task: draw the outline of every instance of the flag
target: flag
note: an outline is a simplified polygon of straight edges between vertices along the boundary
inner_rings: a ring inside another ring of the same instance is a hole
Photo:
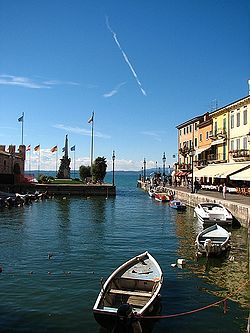
[[[62,150],[62,152],[65,152],[65,147],[63,147]]]
[[[23,122],[24,115],[22,115],[22,116],[18,118],[18,122]]]
[[[31,145],[30,144],[26,147],[26,151],[30,151],[31,149]]]
[[[40,144],[34,147],[34,151],[39,151],[40,149]]]
[[[75,145],[70,148],[71,151],[75,151]]]
[[[93,122],[94,114],[94,112],[93,112],[91,117],[88,119],[88,123],[89,123]]]
[[[53,153],[57,151],[58,150],[57,145],[53,147],[52,147],[50,151]]]

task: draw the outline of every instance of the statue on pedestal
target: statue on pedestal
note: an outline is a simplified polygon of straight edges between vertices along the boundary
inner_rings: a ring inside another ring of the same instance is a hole
[[[71,160],[68,156],[68,136],[66,135],[65,141],[65,145],[63,149],[64,153],[64,155],[61,159],[61,163],[57,174],[57,178],[62,179],[69,179],[70,177],[70,164]]]

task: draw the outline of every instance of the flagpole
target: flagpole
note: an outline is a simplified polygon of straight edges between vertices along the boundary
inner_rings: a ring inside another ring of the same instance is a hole
[[[75,149],[74,152],[74,178],[76,178],[75,169]]]
[[[22,134],[21,132],[22,138],[22,146],[23,144],[23,130],[24,116],[24,112],[22,112],[22,125],[21,130]]]
[[[39,179],[40,167],[40,143],[39,146],[39,150],[38,163],[38,177]]]
[[[94,110],[92,113],[92,120],[91,125],[92,123],[91,132],[91,175],[92,175],[93,159],[93,153],[94,137]]]
[[[58,148],[56,151],[56,168],[55,172],[56,170],[56,176],[57,174],[57,167],[58,153]]]
[[[29,174],[31,174],[31,150],[29,150]]]

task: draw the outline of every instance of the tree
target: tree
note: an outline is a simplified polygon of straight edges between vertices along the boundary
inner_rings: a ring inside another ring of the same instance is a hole
[[[106,174],[107,165],[106,158],[104,157],[97,157],[94,162],[92,166],[92,173],[93,179],[94,181],[103,182],[104,179]]]
[[[84,181],[89,177],[91,177],[91,170],[90,166],[86,166],[82,165],[81,167],[80,165],[79,172],[80,178],[83,182]]]

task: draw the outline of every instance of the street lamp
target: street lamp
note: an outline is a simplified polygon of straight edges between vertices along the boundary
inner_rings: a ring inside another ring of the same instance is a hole
[[[144,175],[143,173],[144,177],[144,183],[146,180],[146,160],[144,157],[144,163],[143,161],[144,169]]]
[[[114,174],[114,168],[115,156],[115,152],[113,149],[112,160],[113,161],[112,168],[112,185],[114,186],[115,185]]]
[[[157,165],[157,160],[155,165],[156,167],[156,174],[158,169]]]
[[[165,153],[164,151],[162,159],[163,163],[163,176],[165,179],[165,168],[166,158]]]
[[[194,147],[192,147],[189,153],[189,155],[191,159],[191,193],[194,193],[193,182],[193,157],[194,159],[195,150],[192,148]]]

